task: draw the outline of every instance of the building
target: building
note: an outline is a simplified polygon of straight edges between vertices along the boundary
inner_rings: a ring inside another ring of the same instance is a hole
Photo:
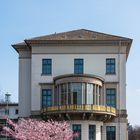
[[[44,119],[48,119],[65,120],[69,121],[73,130],[80,133],[80,137],[75,140],[127,140],[127,121],[126,98],[126,63],[132,41],[131,39],[123,37],[106,34],[88,30],[82,29],[61,33],[57,33],[25,40],[21,43],[12,45],[19,55],[19,117],[41,117]]]
[[[0,103],[0,120],[4,119],[5,116],[8,116],[8,118],[13,119],[18,119],[18,103],[11,103],[11,102],[7,104],[8,103],[2,102],[4,103]]]
[[[18,120],[18,103],[16,103],[8,102],[10,103],[2,102],[0,104],[0,139],[2,140],[7,139],[5,137],[1,135],[2,129],[4,125],[5,127],[6,123],[6,117],[8,117],[8,118],[13,120],[16,121]]]

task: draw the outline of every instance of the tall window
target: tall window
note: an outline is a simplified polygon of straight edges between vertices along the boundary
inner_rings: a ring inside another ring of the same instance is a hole
[[[51,75],[52,73],[52,59],[42,59],[42,74]]]
[[[95,133],[96,129],[96,126],[94,125],[89,125],[89,140],[96,140],[96,131]]]
[[[84,59],[74,59],[74,73],[77,74],[83,74],[83,64],[84,66],[83,62],[84,63],[83,60]]]
[[[116,89],[112,88],[108,88],[110,89],[106,89],[106,104],[109,106],[116,107]]]
[[[66,84],[62,84],[61,87],[61,105],[66,105],[67,103],[67,89]]]
[[[71,90],[73,98],[73,104],[77,104],[81,105],[82,103],[82,83],[72,83],[71,86],[72,89]]]
[[[115,58],[109,58],[111,59],[106,59],[106,74],[115,74],[116,70],[115,72]]]
[[[42,107],[45,107],[53,105],[52,104],[52,90],[50,89],[43,89],[42,92]]]
[[[107,138],[105,139],[110,140],[116,140],[116,130],[115,126],[107,126],[106,129],[106,134]]]
[[[72,129],[74,133],[78,133],[78,137],[74,137],[73,140],[81,140],[81,124],[73,124],[72,127]]]

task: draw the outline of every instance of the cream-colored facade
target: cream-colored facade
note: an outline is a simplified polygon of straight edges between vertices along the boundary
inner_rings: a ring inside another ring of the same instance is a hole
[[[121,37],[100,33],[83,29],[77,30],[68,32],[49,35],[26,40],[22,43],[13,45],[19,54],[19,117],[27,117],[31,116],[35,117],[39,116],[43,116],[43,119],[48,119],[52,118],[58,120],[66,120],[70,122],[72,129],[76,124],[80,125],[81,136],[81,140],[112,140],[108,135],[115,135],[115,140],[127,140],[127,122],[126,99],[126,64],[132,40],[128,38]],[[51,89],[51,106],[42,106],[43,102],[42,91],[46,89]],[[42,63],[43,59],[51,59],[51,74],[47,75],[42,73],[43,66]],[[112,98],[106,93],[107,89],[115,89],[115,103],[116,103],[115,107],[107,104],[107,96],[109,96],[110,103]],[[83,59],[83,73],[78,74],[74,72],[75,68],[74,60],[77,59]],[[107,59],[111,59],[115,60],[115,73],[112,74],[106,73],[107,69]],[[75,88],[79,85],[74,85],[74,83],[82,83],[82,90]],[[89,86],[93,86],[92,93],[89,89]],[[90,124],[94,129],[89,130]],[[63,85],[66,91],[63,94]],[[77,92],[76,97],[74,89]],[[113,132],[110,132],[111,127]],[[74,95],[76,99],[75,102]]]

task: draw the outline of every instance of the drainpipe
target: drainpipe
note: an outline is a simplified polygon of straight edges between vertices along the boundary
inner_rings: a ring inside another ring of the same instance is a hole
[[[118,82],[119,80],[118,86],[119,100],[119,113],[120,113],[121,102],[121,98],[119,97],[121,97],[120,88],[120,53],[121,41],[119,41],[118,55]],[[120,133],[121,129],[120,122],[120,114],[119,114],[119,118],[117,119],[119,119],[118,121],[119,125],[118,123],[119,127],[118,125],[119,129],[119,140],[121,140],[121,136]]]

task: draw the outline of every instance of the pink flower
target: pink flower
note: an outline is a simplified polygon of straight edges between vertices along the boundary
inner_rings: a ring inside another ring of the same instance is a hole
[[[3,129],[5,133],[6,131],[5,135],[11,136],[16,139],[19,140],[72,140],[73,138],[78,136],[78,134],[73,134],[72,130],[71,130],[69,125],[68,123],[64,121],[65,122],[59,122],[51,120],[50,120],[46,122],[42,120],[42,121],[37,120],[33,119],[20,119],[17,124],[12,121],[8,119],[7,120],[7,121],[10,126],[11,127],[4,127]]]

